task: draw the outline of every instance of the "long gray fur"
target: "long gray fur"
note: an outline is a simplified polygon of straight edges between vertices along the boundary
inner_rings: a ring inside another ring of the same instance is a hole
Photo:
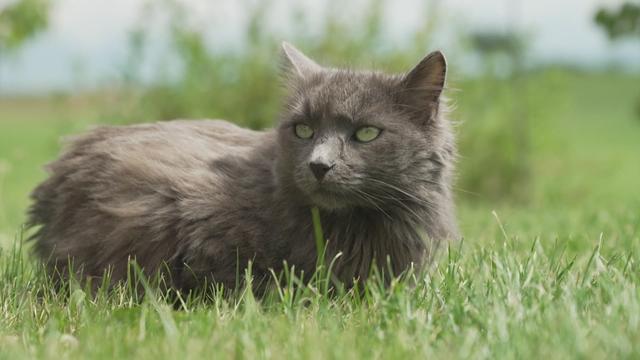
[[[317,256],[309,208],[319,206],[324,233],[328,241],[327,259],[335,259],[334,276],[347,283],[368,278],[373,262],[396,274],[413,266],[419,268],[428,263],[441,242],[458,238],[451,191],[455,155],[454,137],[441,94],[445,83],[446,63],[440,52],[430,54],[406,75],[322,68],[286,42],[283,46],[284,75],[289,91],[277,128],[262,132],[247,130],[221,120],[182,120],[118,127],[99,127],[72,140],[60,158],[47,166],[50,176],[32,192],[33,204],[29,212],[29,224],[38,228],[34,235],[36,252],[55,273],[67,276],[70,263],[78,276],[100,278],[108,268],[113,283],[127,277],[127,261],[134,258],[148,275],[166,270],[173,288],[188,290],[200,286],[205,280],[233,288],[250,260],[254,276],[261,280],[283,269],[284,262],[307,274],[314,273]],[[375,126],[383,130],[378,138],[368,143],[354,141],[353,132],[362,125]],[[316,179],[309,167],[310,158],[319,156],[334,165],[321,182]],[[297,123],[305,123],[316,130],[312,139],[300,139],[293,132]]]

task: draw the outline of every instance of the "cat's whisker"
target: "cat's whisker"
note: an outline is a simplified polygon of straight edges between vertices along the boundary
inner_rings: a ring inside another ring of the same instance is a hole
[[[415,195],[408,192],[396,186],[381,180],[374,178],[370,178],[369,181],[371,181],[375,182],[380,185],[385,186],[404,195],[409,197],[411,199],[423,204],[432,205],[430,204],[432,203],[425,199],[420,198]]]
[[[405,210],[409,213],[409,215],[413,216],[415,220],[419,222],[423,220],[421,216],[412,209],[406,204],[402,201],[405,200],[409,200],[392,196],[393,194],[385,190],[381,189],[380,189],[384,194],[389,196],[381,197],[376,197],[377,199],[382,200],[390,200],[399,205]],[[427,212],[427,217],[429,217],[428,213]]]
[[[425,199],[418,198],[418,197],[403,190],[393,185],[383,181],[376,179],[372,178],[368,180],[373,180],[379,184],[388,187],[385,189],[379,189],[384,193],[390,196],[388,199],[393,201],[401,206],[419,221],[422,220],[420,215],[418,214],[406,204],[402,202],[407,200],[416,202],[420,205],[430,210],[424,213],[431,220],[436,220],[432,215],[431,217],[431,212],[437,212],[438,210],[435,204]],[[403,195],[407,196],[409,198],[399,198],[392,195],[395,195],[388,190],[392,190]]]
[[[409,215],[413,216],[416,221],[420,222],[423,220],[422,216],[412,209],[406,204],[403,201],[404,199],[395,198],[391,197],[390,200],[391,200],[398,204],[406,210],[409,214]],[[430,220],[434,219],[433,218],[430,212],[424,212],[424,215]]]
[[[361,190],[355,189],[353,189],[353,194],[368,202],[385,215],[390,219],[392,219],[392,216],[390,215],[375,202],[375,197]]]

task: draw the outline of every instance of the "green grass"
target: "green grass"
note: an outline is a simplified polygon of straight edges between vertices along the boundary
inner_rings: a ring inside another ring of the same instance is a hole
[[[551,71],[529,77],[525,95],[530,106],[532,175],[529,202],[496,201],[474,189],[460,189],[459,215],[465,241],[442,252],[430,272],[415,277],[418,285],[400,279],[386,289],[372,281],[360,297],[347,293],[328,298],[319,285],[298,289],[288,287],[259,302],[246,292],[233,299],[214,298],[209,302],[187,301],[181,310],[174,310],[156,293],[137,303],[125,288],[94,297],[71,285],[68,296],[53,291],[25,248],[14,248],[30,189],[45,176],[40,165],[56,156],[59,136],[77,131],[98,119],[87,103],[34,101],[16,105],[16,101],[0,101],[0,265],[0,358],[275,358],[607,358],[640,358],[640,122],[633,114],[633,99],[640,97],[639,77],[619,74],[585,74]],[[465,121],[459,130],[473,137],[475,114],[499,114],[505,100],[477,96],[488,86],[480,81],[459,83],[457,116]],[[462,153],[461,174],[472,171],[477,154]]]

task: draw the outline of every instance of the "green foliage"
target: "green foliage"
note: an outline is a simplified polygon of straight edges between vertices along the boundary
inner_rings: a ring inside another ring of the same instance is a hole
[[[474,49],[484,54],[499,53],[515,54],[523,52],[525,45],[522,38],[513,33],[506,33],[491,31],[480,31],[474,33],[470,36],[471,44]]]
[[[605,30],[610,39],[616,39],[629,36],[630,37],[640,37],[640,4],[637,4],[628,2],[623,4],[622,4],[618,10],[610,10],[603,8],[597,11],[594,18],[595,22]]]
[[[19,47],[36,34],[46,28],[48,21],[48,14],[51,4],[49,0],[19,0],[15,2],[4,7],[0,7],[0,50],[4,49],[13,50]]]
[[[458,187],[474,194],[480,194],[484,200],[508,200],[516,202],[525,202],[531,199],[531,164],[527,156],[529,139],[521,138],[530,136],[528,130],[521,133],[517,126],[519,122],[527,120],[519,117],[521,108],[529,106],[520,98],[524,94],[513,91],[513,84],[505,80],[499,80],[485,77],[479,81],[466,83],[465,93],[460,95],[458,115],[464,120],[460,133],[460,152],[463,157],[461,163],[462,167]],[[461,195],[470,195],[463,192]]]
[[[131,34],[131,59],[123,70],[125,82],[123,88],[116,90],[115,99],[107,103],[104,118],[121,122],[193,117],[225,118],[251,128],[263,128],[272,125],[277,119],[283,88],[276,59],[281,41],[285,39],[299,45],[308,53],[326,63],[370,66],[372,59],[393,70],[406,70],[426,52],[431,23],[416,31],[411,50],[382,48],[384,32],[383,21],[385,1],[377,0],[368,5],[356,19],[341,11],[335,0],[328,3],[322,16],[321,29],[315,33],[310,25],[311,17],[318,18],[317,14],[310,14],[301,8],[289,8],[293,29],[285,34],[272,30],[266,22],[270,17],[270,1],[259,2],[259,6],[244,4],[243,13],[248,17],[248,23],[239,42],[243,45],[239,50],[212,50],[206,43],[205,33],[215,25],[194,26],[193,15],[174,0],[159,3],[149,3],[153,11],[145,10],[161,19],[163,14],[171,14],[161,30],[168,32],[171,45],[165,56],[176,62],[172,69],[179,68],[178,75],[170,76],[167,68],[161,67],[152,76],[151,84],[144,83],[140,72],[140,62],[155,60],[145,57],[145,41],[156,28],[154,16],[148,16],[141,20],[138,29]]]
[[[530,201],[531,183],[531,164],[529,156],[530,131],[528,118],[533,108],[527,103],[529,94],[525,90],[527,78],[523,76],[522,61],[526,51],[525,41],[521,35],[516,33],[506,33],[486,30],[473,33],[470,37],[471,46],[483,59],[483,74],[476,86],[465,87],[466,93],[462,95],[473,109],[472,113],[466,114],[470,121],[461,136],[461,154],[474,154],[472,161],[474,166],[466,168],[460,180],[461,186],[492,200],[508,200],[522,202]]]

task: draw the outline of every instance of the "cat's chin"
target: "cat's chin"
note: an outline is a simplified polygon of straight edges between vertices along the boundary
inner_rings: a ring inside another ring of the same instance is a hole
[[[316,182],[315,180],[305,179],[297,184],[299,190],[305,195],[306,199],[312,206],[316,206],[322,209],[332,211],[347,210],[355,207],[364,205],[361,199],[353,195],[354,191],[350,186],[336,182],[328,181]]]
[[[312,204],[326,210],[330,210],[334,211],[348,208],[352,205],[336,196],[318,195],[314,196],[310,196]]]
[[[309,196],[312,204],[326,210],[336,211],[349,208],[353,206],[353,205],[345,195],[335,192],[323,190],[318,189],[311,194]]]

